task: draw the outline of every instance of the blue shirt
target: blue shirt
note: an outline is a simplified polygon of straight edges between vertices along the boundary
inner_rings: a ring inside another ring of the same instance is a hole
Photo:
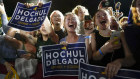
[[[16,52],[17,54],[17,50],[16,49],[12,49],[14,48],[7,43],[9,42],[5,42],[5,36],[0,36],[0,63],[3,64],[5,63],[3,62],[7,61],[3,58],[14,59],[17,57]]]
[[[78,35],[79,37],[77,42],[85,42],[85,36],[83,35]],[[61,39],[60,42],[65,41],[66,41],[66,37],[65,37]]]

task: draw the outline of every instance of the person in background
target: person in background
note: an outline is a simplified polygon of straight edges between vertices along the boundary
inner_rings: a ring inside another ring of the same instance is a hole
[[[72,10],[72,13],[74,13],[79,17],[80,23],[80,28],[78,29],[80,29],[78,33],[79,34],[85,34],[84,29],[84,22],[85,18],[84,20],[85,16],[85,15],[89,15],[88,8],[87,10],[84,6],[78,5]]]
[[[127,28],[125,27],[128,26],[128,17],[124,16],[119,20],[119,23],[121,27],[121,29],[125,30],[123,29]]]
[[[59,37],[58,36],[54,31],[52,27],[48,18],[47,16],[46,18],[40,29],[39,28],[40,33],[37,38],[36,43],[36,45],[35,45],[37,49],[37,58],[40,59],[42,58],[42,52],[41,52],[39,47],[44,45],[48,45],[57,44],[59,40]]]
[[[37,34],[37,38],[36,43],[35,45],[37,50],[36,55],[38,57],[36,57],[38,60],[37,70],[35,74],[31,76],[31,78],[36,79],[37,78],[44,79],[43,76],[42,61],[42,52],[40,46],[43,46],[57,44],[59,40],[59,39],[58,35],[55,33],[52,27],[48,18],[47,16],[41,27],[38,31],[40,31],[38,33],[40,34]],[[46,79],[50,79],[52,78],[48,78]]]
[[[77,16],[78,15],[76,15],[73,13],[70,13],[66,14],[64,21],[64,27],[66,30],[68,35],[60,40],[60,42],[61,44],[65,42],[65,45],[67,41],[67,45],[69,43],[84,42],[84,38],[85,39],[82,35],[77,35],[77,31],[76,30],[79,26],[78,27],[79,23],[79,20]],[[53,35],[54,38],[53,38],[48,34],[52,32],[49,32],[50,30],[46,28],[51,28],[49,29],[53,30],[50,24],[51,23],[46,23],[49,22],[49,21],[50,20],[46,19],[48,21],[44,21],[44,25],[42,25],[42,27],[40,29],[41,37],[42,35],[40,42],[37,42],[42,44],[38,45],[39,46],[43,44],[46,45],[50,45],[55,44],[58,42],[54,40],[58,39],[57,38],[56,35],[57,37],[57,33],[54,37]],[[77,79],[77,77],[69,76],[70,77],[64,76],[56,76],[52,77],[47,77],[47,79]],[[37,73],[35,74],[34,75],[32,78],[40,78],[42,79],[43,77],[42,75],[43,73],[39,71],[40,72],[36,71]],[[48,43],[45,43],[44,37],[47,38],[48,38],[46,42]],[[42,67],[42,65],[39,65],[41,66],[37,68],[43,68]],[[54,30],[53,33],[55,33]],[[42,56],[40,55],[39,55],[40,57]],[[38,72],[40,74],[37,74]],[[40,69],[36,69],[38,70]]]
[[[52,27],[53,27],[56,34],[58,35],[59,39],[59,40],[65,37],[66,36],[66,32],[65,34],[63,26],[64,18],[64,17],[62,13],[58,10],[54,10],[51,14],[50,17],[50,21],[52,25]]]
[[[29,40],[31,43],[31,44],[35,45],[36,43],[38,31],[26,31],[20,30],[20,34],[22,34],[26,36]]]
[[[110,28],[111,30],[115,30],[119,31],[120,29],[120,25],[114,16],[111,16]]]
[[[2,5],[0,5],[0,10],[2,22],[2,24],[3,32],[7,35],[0,36],[1,39],[0,44],[0,61],[2,65],[3,63],[6,67],[7,71],[11,71],[11,68],[10,67],[12,66],[8,61],[14,60],[13,61],[18,57],[22,57],[27,59],[31,58],[35,58],[36,49],[34,45],[31,44],[26,36],[18,33],[17,32],[16,30],[13,30],[13,28],[7,26],[8,22],[4,6],[4,4]],[[20,52],[23,51],[23,53]]]
[[[110,17],[109,13],[105,10],[104,9],[100,9],[99,12],[98,10],[94,17],[95,22],[95,25],[99,26],[98,27],[98,31],[95,32],[90,34],[91,38],[91,40],[86,40],[90,47],[91,44],[91,51],[93,52],[89,52],[89,63],[95,65],[106,66],[105,70],[105,74],[109,77],[107,78],[111,78],[117,74],[119,69],[122,67],[127,67],[132,66],[135,62],[131,53],[129,49],[125,40],[123,32],[121,32],[117,39],[111,39],[112,35],[111,36],[112,31],[109,29],[110,25]]]
[[[140,55],[140,8],[139,3],[140,5],[140,0],[133,0],[132,4],[130,10],[131,8],[130,12],[131,11],[128,17],[129,17],[129,21],[127,22],[129,22],[128,27],[127,25],[125,29],[124,29],[126,40],[127,43],[130,49],[133,54],[134,58],[136,61],[135,65],[131,67],[131,69],[140,70],[140,63],[139,59]]]

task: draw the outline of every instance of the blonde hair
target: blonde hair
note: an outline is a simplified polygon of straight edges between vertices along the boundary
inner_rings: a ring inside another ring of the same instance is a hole
[[[85,15],[89,15],[88,9],[86,7],[79,5],[77,5],[72,11],[72,13],[76,13],[74,14],[78,15],[78,10],[81,8],[84,12]]]
[[[119,21],[120,25],[124,20],[128,20],[128,17],[127,16],[123,16]]]
[[[65,24],[66,17],[69,15],[74,15],[74,17],[76,18],[77,26],[75,30],[77,34],[78,33],[80,29],[80,21],[78,17],[75,13],[69,12],[67,13],[66,13],[64,18],[64,22]],[[64,26],[65,28],[65,25]],[[66,32],[66,29],[65,30]]]
[[[140,23],[138,23],[138,14],[136,8],[136,1],[138,0],[133,0],[131,7],[132,15],[133,22],[137,25],[140,25]]]

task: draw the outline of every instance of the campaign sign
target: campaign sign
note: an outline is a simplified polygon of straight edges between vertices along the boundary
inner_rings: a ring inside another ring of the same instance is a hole
[[[80,63],[79,72],[79,78],[77,79],[108,79],[107,76],[106,77],[104,70],[105,72],[105,67],[93,65],[88,64],[84,63]],[[120,69],[117,75],[112,78],[113,79],[140,79],[140,71],[131,70],[127,69]]]
[[[43,56],[42,55],[43,73],[43,77],[56,76],[78,76],[79,62],[87,63],[87,55],[86,50],[85,43],[76,43],[74,44],[69,44],[65,47],[64,45],[60,45],[58,44],[56,45],[42,46]]]
[[[33,6],[29,8],[28,8],[23,4],[19,2],[18,2],[14,12],[11,19],[8,24],[9,26],[19,29],[26,31],[31,31],[38,30],[41,26],[45,19],[48,13],[51,6],[51,1],[49,2],[45,4],[44,3],[42,7],[37,6]]]

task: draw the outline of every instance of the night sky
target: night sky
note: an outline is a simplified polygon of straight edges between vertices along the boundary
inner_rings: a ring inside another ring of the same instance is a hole
[[[52,1],[52,5],[49,13],[50,16],[50,13],[54,10],[59,10],[64,14],[68,12],[71,12],[73,8],[77,5],[82,5],[86,7],[87,8],[88,8],[90,15],[93,16],[97,9],[97,7],[99,3],[101,0],[43,0],[46,1]],[[4,0],[4,2],[6,10],[8,16],[12,16],[14,10],[17,3],[17,2],[21,2],[23,3],[27,1],[30,1],[28,0]],[[123,12],[125,16],[127,16],[129,11],[132,0],[109,0],[110,4],[111,7],[112,5],[114,9],[114,2],[120,2],[122,3],[121,8],[121,12]],[[33,1],[37,1],[35,0],[30,0]]]

